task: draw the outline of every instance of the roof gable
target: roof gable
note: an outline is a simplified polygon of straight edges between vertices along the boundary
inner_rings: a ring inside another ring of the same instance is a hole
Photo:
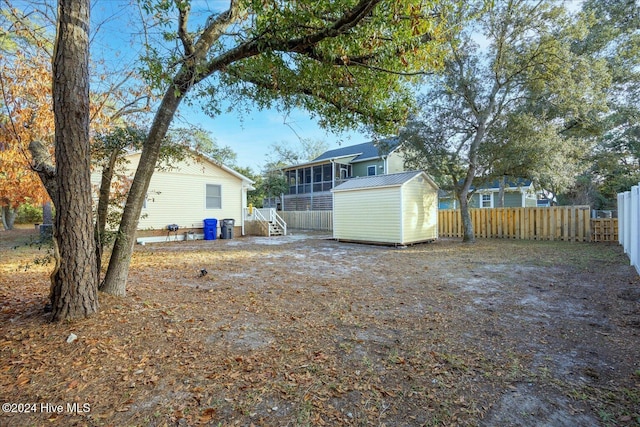
[[[189,155],[193,160],[198,161],[202,161],[222,170],[227,173],[244,182],[250,185],[255,183],[253,180],[247,177],[231,168],[219,162],[218,162],[203,154],[201,154],[193,150],[189,149],[188,151]],[[125,155],[125,157],[136,158],[135,167],[137,166],[141,152],[137,151]],[[167,172],[171,174],[171,169]]]

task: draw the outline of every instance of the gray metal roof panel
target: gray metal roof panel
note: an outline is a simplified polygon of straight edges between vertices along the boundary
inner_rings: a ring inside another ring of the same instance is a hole
[[[359,189],[395,186],[400,186],[417,176],[423,173],[422,171],[411,171],[407,172],[403,172],[391,174],[352,178],[340,184],[333,189],[333,191],[339,191]]]

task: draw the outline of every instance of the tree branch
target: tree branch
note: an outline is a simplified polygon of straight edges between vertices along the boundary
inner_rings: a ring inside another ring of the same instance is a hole
[[[277,40],[277,34],[272,37],[266,37],[267,33],[241,44],[208,62],[201,73],[196,77],[196,83],[216,72],[237,61],[257,55],[267,50],[273,51],[299,53],[304,54],[311,47],[325,39],[336,37],[345,33],[357,25],[369,15],[381,0],[362,0],[359,4],[347,12],[331,25],[306,36],[283,40]],[[219,26],[223,23],[230,23],[231,16],[240,12],[234,9],[235,0],[230,9],[218,17],[215,22],[220,21]],[[200,45],[201,40],[210,38],[215,33],[214,28],[207,28],[198,43],[198,54],[205,44]],[[217,29],[221,35],[222,28]],[[213,22],[210,27],[214,26]]]
[[[190,5],[187,1],[182,6],[178,4],[180,2],[175,1],[177,9],[179,10],[179,18],[178,35],[183,45],[185,53],[186,58],[192,57],[195,52],[193,41],[188,32],[187,25],[188,20],[190,11]]]
[[[29,146],[29,150],[32,154],[33,160],[31,167],[35,172],[37,172],[51,199],[56,203],[58,190],[56,179],[56,169],[51,160],[49,152],[45,145],[41,141],[35,140],[30,142]]]

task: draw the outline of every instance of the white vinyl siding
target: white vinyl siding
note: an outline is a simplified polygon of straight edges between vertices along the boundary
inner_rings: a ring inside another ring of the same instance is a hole
[[[206,209],[222,209],[222,190],[220,185],[210,184],[206,184]]]
[[[368,189],[334,193],[334,238],[346,240],[351,240],[390,243],[399,243],[401,238],[401,225],[398,220],[401,212],[401,195],[397,187]]]
[[[437,190],[429,185],[424,185],[422,177],[418,177],[405,184],[402,188],[402,192],[403,208],[402,212],[403,234],[403,242],[414,242],[438,238],[437,209]]]
[[[156,170],[151,178],[144,212],[139,221],[138,230],[163,229],[169,224],[177,224],[182,228],[201,228],[205,218],[215,218],[219,220],[227,218],[236,219],[236,225],[241,225],[243,201],[246,197],[246,192],[243,188],[242,180],[226,171],[209,161],[199,161],[190,159],[172,165],[172,170]],[[207,209],[207,185],[219,186],[221,206],[219,209]],[[127,167],[132,178],[139,159],[139,154],[127,156],[131,162]]]

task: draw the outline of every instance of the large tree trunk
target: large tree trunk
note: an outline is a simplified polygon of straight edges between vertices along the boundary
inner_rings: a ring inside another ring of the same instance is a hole
[[[55,121],[55,147],[56,169],[55,173],[56,193],[53,199],[56,208],[54,223],[54,236],[59,257],[56,268],[52,274],[51,302],[52,306],[52,322],[88,316],[98,311],[97,286],[98,282],[95,257],[91,208],[92,204],[90,176],[89,111],[89,72],[88,68],[89,52],[89,0],[58,0],[58,27],[53,66],[53,105]]]
[[[190,87],[188,83],[184,85],[175,85],[183,89],[176,92],[173,86],[167,91],[160,106],[144,145],[132,185],[129,191],[118,232],[105,277],[100,287],[101,291],[118,296],[126,296],[126,286],[135,237],[141,211],[151,178],[159,156],[161,144],[168,130],[169,126],[182,99]]]
[[[470,157],[470,164],[463,182],[456,192],[460,205],[461,216],[463,227],[463,242],[467,243],[471,243],[475,242],[475,237],[469,209],[469,193],[471,192],[471,188],[475,175],[476,169],[475,165],[477,160],[477,154],[473,151],[475,146],[472,146]]]
[[[470,184],[468,185],[463,184],[462,188],[457,191],[457,195],[460,205],[460,209],[461,217],[463,228],[463,242],[467,243],[471,243],[475,242],[475,237],[473,227],[469,210],[469,196]]]
[[[5,230],[12,230],[14,226],[15,219],[17,214],[16,210],[11,208],[10,206],[0,206],[0,216],[2,220],[2,224]]]
[[[504,206],[505,189],[506,183],[506,177],[503,176],[500,180],[499,185],[499,190],[496,202],[496,207],[499,208],[503,208]]]
[[[114,148],[110,155],[107,165],[103,169],[101,177],[101,185],[99,191],[99,195],[97,208],[95,230],[94,232],[96,248],[96,262],[98,275],[100,274],[102,265],[102,258],[104,246],[104,238],[110,198],[111,183],[114,173],[115,166],[121,150]]]

